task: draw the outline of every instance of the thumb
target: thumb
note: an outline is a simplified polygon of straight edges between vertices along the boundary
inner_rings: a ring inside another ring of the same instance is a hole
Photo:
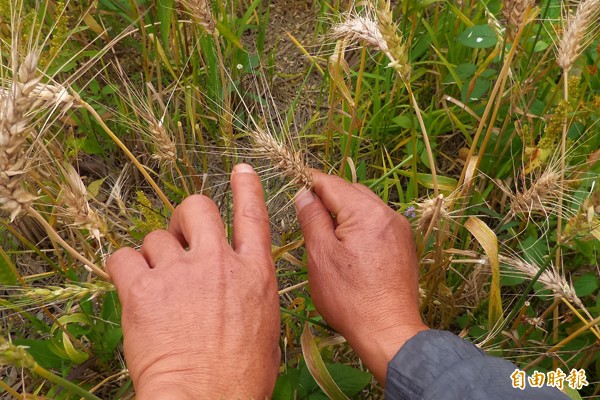
[[[332,238],[336,240],[335,232],[335,227],[333,219],[330,213],[323,204],[320,198],[315,195],[310,191],[301,188],[295,198],[295,206],[297,217],[299,222],[308,248],[318,244],[331,243]]]

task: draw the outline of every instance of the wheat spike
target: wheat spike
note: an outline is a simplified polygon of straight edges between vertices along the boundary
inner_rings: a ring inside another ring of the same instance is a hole
[[[33,358],[26,350],[26,346],[17,346],[8,341],[2,337],[0,337],[0,365],[12,365],[31,370],[35,368],[37,364]]]
[[[417,205],[417,212],[418,218],[417,225],[419,230],[424,234],[428,231],[430,226],[433,226],[433,229],[438,229],[441,221],[449,220],[450,215],[448,211],[448,199],[440,195],[436,198],[427,199]]]
[[[107,228],[105,223],[97,212],[91,208],[87,199],[87,190],[78,173],[72,166],[67,164],[63,168],[63,174],[67,184],[63,189],[60,196],[60,202],[64,207],[64,215],[74,226],[87,228],[97,240],[106,234]]]
[[[398,35],[398,29],[396,25],[393,21],[393,16],[389,0],[378,0],[378,7],[376,7],[376,12],[379,29],[388,46],[388,57],[390,58],[391,62],[389,66],[395,69],[404,80],[409,81],[411,68],[409,63],[407,50],[402,38]]]
[[[506,19],[506,24],[508,36],[509,39],[513,39],[516,34],[519,30],[523,22],[524,17],[526,10],[534,4],[533,0],[504,0],[503,3],[502,13]]]
[[[181,3],[190,10],[196,21],[205,29],[207,33],[213,35],[217,33],[216,28],[216,24],[214,18],[212,14],[211,7],[208,0],[181,0]]]
[[[363,42],[370,47],[383,52],[388,52],[389,48],[387,43],[377,25],[376,21],[364,16],[355,16],[354,18],[350,18],[334,26],[332,30],[332,35],[333,39],[345,39],[352,43]]]
[[[14,220],[21,210],[29,206],[36,197],[22,188],[22,182],[27,160],[25,154],[24,143],[30,132],[28,112],[34,101],[30,95],[37,86],[39,79],[35,77],[38,59],[37,54],[32,52],[26,58],[14,75],[9,87],[0,93],[0,196],[0,204],[4,210],[10,213],[10,219]],[[16,59],[12,63],[16,65]]]
[[[17,68],[17,59],[16,48],[13,48],[13,78],[3,83],[7,86],[0,91],[0,206],[9,213],[12,221],[22,210],[27,208],[36,197],[23,188],[22,182],[27,165],[32,157],[27,157],[25,145],[26,140],[33,135],[32,122],[36,113],[57,109],[65,113],[74,103],[74,98],[61,85],[45,84],[40,82],[41,78],[37,74],[37,67],[39,56],[38,51],[31,51]]]
[[[561,185],[561,175],[557,172],[551,169],[547,169],[538,179],[534,180],[529,188],[522,192],[518,192],[514,195],[511,195],[511,209],[512,213],[517,214],[523,213],[530,214],[535,211],[539,211],[546,213],[548,208],[551,208],[558,198],[559,194],[563,189]]]
[[[553,268],[548,268],[539,276],[538,280],[545,288],[551,291],[557,296],[564,298],[579,307],[583,309],[583,304],[575,292],[573,285],[567,282],[565,278],[561,275]],[[499,261],[504,264],[526,275],[530,278],[536,276],[540,268],[538,266],[515,257],[510,257],[503,255],[499,255]]]
[[[32,288],[23,292],[23,296],[44,303],[76,299],[80,299],[89,295],[94,296],[115,290],[113,284],[106,282],[99,281],[94,283],[83,283],[76,285],[72,284],[68,284],[63,287],[53,286],[38,288]]]
[[[158,161],[162,166],[169,167],[175,165],[177,161],[177,151],[175,143],[164,127],[163,123],[150,116],[149,120],[150,128],[150,139],[155,143],[155,151],[152,155],[152,158]]]
[[[598,18],[600,15],[600,0],[583,0],[578,5],[574,15],[567,15],[564,31],[558,46],[557,63],[562,69],[568,72],[577,58],[593,38],[593,34],[598,31]]]
[[[313,183],[311,173],[309,169],[304,162],[300,152],[294,152],[284,145],[276,141],[269,132],[260,128],[256,128],[250,135],[254,141],[254,148],[260,153],[275,163],[277,168],[281,170],[284,175],[291,179],[292,182],[299,186],[303,186],[308,190],[312,189]]]
[[[332,30],[332,37],[335,39],[345,39],[352,43],[362,42],[370,47],[383,52],[387,56],[390,61],[389,67],[394,68],[404,80],[409,80],[410,68],[406,47],[397,32],[397,27],[393,22],[392,15],[389,3],[383,0],[379,0],[379,6],[375,11],[376,19],[372,17],[373,11],[364,15],[359,15],[355,12],[351,13],[349,17],[344,21],[334,26]]]

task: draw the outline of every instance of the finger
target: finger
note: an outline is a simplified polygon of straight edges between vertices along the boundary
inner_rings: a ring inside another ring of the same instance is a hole
[[[356,206],[361,204],[362,196],[352,184],[337,176],[325,174],[319,171],[312,170],[313,186],[314,191],[322,201],[322,203],[331,213],[335,215],[338,223],[342,223],[348,219]]]
[[[202,195],[192,195],[185,199],[174,211],[169,225],[168,230],[181,244],[183,247],[196,248],[212,248],[226,244],[224,226],[217,208],[213,201],[207,197]]]
[[[122,293],[126,292],[126,288],[133,286],[141,274],[149,272],[149,267],[144,257],[137,251],[131,248],[125,247],[112,254],[107,261],[106,268],[114,284],[119,292]]]
[[[297,195],[295,201],[295,206],[298,219],[300,224],[307,248],[316,247],[320,244],[327,243],[332,243],[333,239],[337,240],[335,233],[335,225],[331,214],[320,199],[311,192],[302,189]]]
[[[372,199],[377,201],[382,202],[382,200],[373,191],[363,184],[358,183],[356,184],[352,184],[353,187],[362,193],[363,193],[368,196]]]
[[[261,182],[258,176],[252,167],[247,164],[239,164],[234,167],[231,177],[231,185],[233,194],[234,210],[233,241],[233,247],[238,254],[256,255],[266,258],[270,258],[271,254],[271,240],[268,216],[263,194],[263,190]]]
[[[152,232],[145,237],[141,251],[141,253],[146,260],[150,268],[155,268],[161,266],[169,266],[177,255],[185,251],[184,250],[181,244],[174,235],[165,230],[157,230]]]

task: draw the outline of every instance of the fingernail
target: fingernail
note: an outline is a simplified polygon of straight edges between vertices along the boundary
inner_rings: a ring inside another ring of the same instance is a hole
[[[295,198],[295,204],[296,212],[299,213],[302,209],[315,200],[314,194],[310,191],[305,189],[306,188],[302,188],[297,194]]]
[[[235,173],[250,173],[255,174],[255,171],[251,165],[243,163],[241,163],[234,166],[233,171]]]

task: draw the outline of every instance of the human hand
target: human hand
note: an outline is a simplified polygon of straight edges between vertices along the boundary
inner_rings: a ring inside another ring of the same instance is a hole
[[[297,196],[296,209],[308,252],[308,277],[312,298],[317,309],[331,327],[340,332],[381,383],[385,384],[387,365],[406,341],[419,332],[428,328],[424,325],[419,313],[418,265],[412,231],[407,220],[384,204],[376,195],[363,185],[349,183],[341,178],[313,171],[314,193],[304,191]]]
[[[240,164],[235,167],[231,179],[234,203],[233,249],[226,241],[224,226],[217,208],[211,200],[201,195],[190,196],[174,211],[168,230],[154,231],[146,237],[140,252],[126,247],[118,251],[108,260],[108,270],[117,288],[122,307],[125,359],[139,399],[263,399],[270,396],[274,386],[280,361],[279,337],[280,319],[277,286],[272,258],[269,223],[260,180],[250,165]]]

